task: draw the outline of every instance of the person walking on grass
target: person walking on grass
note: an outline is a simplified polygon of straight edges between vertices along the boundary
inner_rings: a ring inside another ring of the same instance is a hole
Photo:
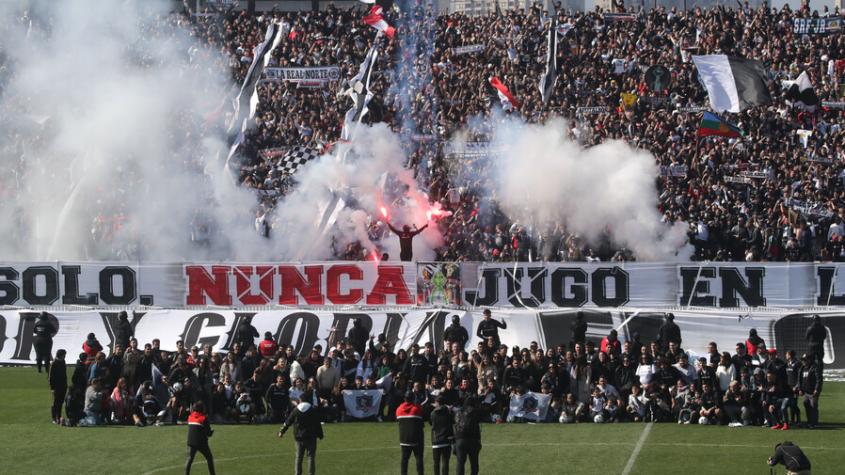
[[[319,410],[314,404],[305,401],[316,399],[307,392],[302,395],[302,400],[289,415],[283,426],[278,433],[278,437],[282,438],[290,427],[294,426],[294,436],[296,448],[295,475],[302,475],[303,458],[307,452],[309,459],[309,474],[314,475],[316,471],[316,460],[317,440],[324,437]]]
[[[423,452],[424,435],[423,433],[424,425],[422,408],[415,403],[414,394],[410,391],[405,394],[404,402],[397,408],[396,415],[399,427],[399,434],[401,453],[400,471],[401,475],[407,475],[409,461],[412,454],[414,455],[416,462],[416,470],[418,475],[423,475],[424,471]]]
[[[188,450],[185,470],[185,474],[189,475],[196,453],[199,452],[205,457],[207,463],[209,474],[215,475],[215,471],[213,457],[208,444],[208,438],[214,434],[212,429],[202,401],[198,401],[192,406],[192,411],[188,418],[188,438],[187,442]]]

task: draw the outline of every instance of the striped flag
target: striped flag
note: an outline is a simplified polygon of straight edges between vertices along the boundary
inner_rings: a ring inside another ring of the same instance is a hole
[[[698,137],[714,136],[719,136],[733,138],[739,137],[742,135],[742,131],[736,126],[722,119],[716,115],[708,111],[705,111],[698,129],[697,134]]]
[[[368,107],[369,103],[373,96],[370,90],[370,84],[372,76],[378,56],[378,41],[374,41],[373,45],[362,63],[357,74],[349,80],[349,89],[343,93],[350,96],[353,101],[353,105],[345,114],[343,127],[341,133],[341,140],[351,140],[352,129],[353,125],[359,123],[369,111]]]
[[[772,99],[767,86],[768,79],[766,70],[760,61],[723,55],[692,56],[700,78],[707,91],[711,107],[714,111],[719,112],[727,111],[736,113],[755,105],[772,104]]]
[[[387,37],[392,39],[395,34],[395,28],[389,25],[385,20],[383,16],[383,7],[379,5],[374,5],[370,10],[369,14],[365,16],[363,22],[375,29],[383,32]]]
[[[498,77],[492,76],[489,80],[490,85],[495,88],[502,106],[506,111],[514,109],[519,109],[520,104]]]
[[[551,96],[556,83],[558,69],[557,60],[558,44],[557,37],[558,33],[557,20],[558,20],[556,12],[552,14],[547,40],[547,54],[545,71],[540,80],[539,87],[541,94],[543,106],[547,104]]]

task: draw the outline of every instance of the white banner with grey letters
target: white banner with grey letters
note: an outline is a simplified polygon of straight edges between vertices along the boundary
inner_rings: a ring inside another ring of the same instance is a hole
[[[306,354],[319,344],[325,353],[341,337],[346,336],[357,318],[373,337],[382,333],[395,350],[431,342],[438,350],[443,348],[443,332],[455,315],[471,336],[466,348],[469,352],[482,342],[476,333],[483,316],[481,312],[436,308],[399,311],[313,311],[306,309],[255,311],[197,310],[158,310],[134,313],[129,319],[140,346],[158,338],[164,351],[174,351],[178,340],[183,340],[186,347],[210,345],[214,351],[227,352],[237,339],[237,327],[247,317],[262,337],[268,331],[280,345],[292,345],[296,354]],[[566,309],[493,311],[493,318],[505,323],[507,328],[499,330],[500,341],[509,347],[525,347],[536,341],[544,349],[572,341],[572,326],[578,315],[582,315],[588,326],[587,339],[598,343],[612,329],[617,329],[622,342],[638,335],[642,343],[654,341],[667,313],[656,309]],[[755,328],[770,348],[776,348],[781,354],[790,348],[799,354],[809,351],[804,336],[811,321],[809,312],[770,311],[749,313],[714,309],[709,311],[675,311],[675,321],[682,330],[682,347],[694,357],[704,353],[709,342],[716,342],[720,350],[732,351],[736,343],[745,341],[751,328]],[[118,313],[114,311],[54,311],[49,316],[57,330],[52,350],[67,349],[70,360],[79,352],[87,334],[94,333],[109,353],[113,345]],[[0,310],[0,364],[34,364],[33,329],[38,312],[26,310]],[[845,310],[819,313],[828,333],[824,345],[824,360],[827,368],[845,369]]]

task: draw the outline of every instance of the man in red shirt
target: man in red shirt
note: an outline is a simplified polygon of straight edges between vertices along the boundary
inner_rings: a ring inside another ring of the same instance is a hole
[[[274,356],[278,350],[278,344],[273,340],[271,332],[267,331],[264,335],[264,339],[259,343],[258,350],[260,355],[264,358],[270,358]]]
[[[399,427],[399,433],[401,452],[401,465],[400,471],[401,475],[407,475],[408,471],[408,464],[412,452],[416,461],[416,466],[418,475],[423,475],[424,471],[423,456],[423,449],[424,437],[423,433],[424,425],[422,414],[422,408],[418,405],[414,403],[414,395],[409,391],[405,396],[404,402],[397,408],[396,415]]]

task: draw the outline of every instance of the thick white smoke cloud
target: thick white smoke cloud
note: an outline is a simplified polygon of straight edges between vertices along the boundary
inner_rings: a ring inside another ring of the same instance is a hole
[[[23,20],[20,2],[3,3],[3,49],[9,74],[0,105],[6,116],[0,132],[22,148],[2,155],[3,167],[15,168],[18,193],[4,203],[3,213],[20,216],[19,220],[0,220],[0,231],[7,237],[0,246],[0,257],[7,259],[79,259],[110,258],[155,260],[236,255],[259,238],[252,232],[249,211],[256,201],[253,194],[236,188],[224,175],[214,156],[225,143],[204,131],[204,117],[214,110],[228,89],[223,59],[201,48],[174,19],[154,21],[155,17],[167,14],[165,2],[102,2],[66,1],[58,2],[32,2],[28,20]],[[208,247],[190,243],[192,225],[199,240],[211,234]],[[34,118],[43,121],[41,126],[26,123]]]
[[[569,138],[570,125],[558,118],[543,125],[530,125],[515,120],[498,118],[492,130],[492,147],[497,153],[490,155],[488,163],[474,165],[472,170],[463,169],[456,175],[460,181],[473,177],[474,170],[489,169],[490,186],[484,189],[511,220],[540,232],[548,230],[551,223],[564,223],[568,231],[580,234],[589,242],[597,243],[603,233],[608,232],[617,245],[628,247],[639,260],[675,260],[679,258],[678,251],[685,242],[687,227],[682,223],[664,224],[657,209],[657,196],[654,179],[659,175],[654,158],[647,152],[635,149],[620,141],[611,141],[585,149]]]
[[[278,205],[276,213],[277,232],[274,238],[281,253],[295,253],[286,257],[292,259],[305,257],[313,259],[328,258],[332,247],[341,251],[347,244],[358,241],[371,253],[377,249],[389,253],[392,260],[399,257],[399,243],[397,237],[389,235],[379,242],[371,242],[367,229],[374,219],[385,221],[379,212],[382,206],[388,209],[389,219],[397,228],[405,224],[420,227],[427,223],[428,197],[420,191],[411,171],[404,168],[405,156],[398,137],[384,124],[357,127],[352,144],[339,144],[331,156],[327,155],[310,164],[297,174],[298,187]],[[326,203],[331,202],[333,193],[341,197],[350,207],[337,214],[337,221],[325,235],[303,234],[302,230],[313,230],[323,214]],[[442,244],[442,238],[436,229],[429,227],[414,240],[414,255],[416,259],[434,259],[434,248]],[[394,202],[387,202],[384,195],[384,177],[385,173],[403,185],[402,197]],[[339,161],[341,155],[346,159]]]
[[[212,124],[224,120],[214,114],[231,89],[226,58],[203,47],[174,17],[165,18],[171,3],[163,1],[98,1],[96,8],[82,0],[4,3],[0,4],[3,55],[0,136],[6,140],[0,151],[4,205],[0,206],[0,260],[107,259],[162,261],[189,259],[240,260],[280,260],[330,258],[333,238],[335,249],[358,239],[375,251],[366,231],[371,215],[376,216],[382,190],[377,179],[388,171],[410,186],[411,203],[399,205],[393,212],[421,226],[425,221],[424,196],[419,193],[410,172],[402,167],[405,159],[397,138],[385,127],[362,128],[354,145],[355,162],[341,165],[327,156],[296,176],[300,187],[277,207],[271,239],[261,238],[252,226],[257,199],[253,190],[238,187],[222,166],[219,152],[228,150],[227,138]],[[316,234],[320,213],[334,190],[366,212],[344,209],[323,237]],[[431,258],[440,238],[436,231],[428,231],[415,240],[417,256]],[[383,243],[394,259],[398,254],[398,240],[393,235]],[[25,5],[31,8],[24,19]]]

